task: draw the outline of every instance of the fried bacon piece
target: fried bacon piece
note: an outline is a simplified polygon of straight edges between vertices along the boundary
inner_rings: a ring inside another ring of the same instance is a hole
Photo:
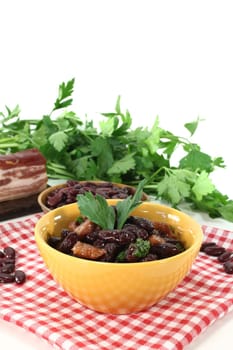
[[[94,231],[97,227],[97,225],[89,220],[89,219],[84,220],[81,224],[77,224],[76,222],[73,222],[69,224],[69,229],[75,232],[80,240],[82,240],[86,236]]]
[[[162,234],[166,235],[170,237],[172,237],[174,234],[172,226],[166,223],[159,222],[155,222],[154,224],[154,228],[160,232],[160,234]]]
[[[165,239],[157,234],[152,234],[149,238],[150,245],[153,246],[153,245],[165,243]]]
[[[79,241],[78,240],[74,246],[73,245],[72,251],[75,256],[82,258],[93,260],[97,260],[102,257],[106,253],[105,249],[99,248],[94,246],[90,244]]]
[[[40,192],[46,188],[47,184],[46,160],[42,154],[36,149],[28,149],[16,153],[5,155],[0,155],[0,202],[21,198],[24,198]]]

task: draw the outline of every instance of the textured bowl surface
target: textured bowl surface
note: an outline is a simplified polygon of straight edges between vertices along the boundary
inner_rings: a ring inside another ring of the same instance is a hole
[[[49,187],[43,191],[38,195],[38,202],[43,212],[46,213],[50,211],[51,209],[46,205],[48,195],[52,193],[54,190],[62,188],[67,187],[66,183],[62,183],[64,184],[60,184]],[[117,183],[111,183],[115,186],[121,188],[127,187],[134,191],[136,190],[136,188],[128,185]],[[144,201],[149,199],[149,196],[145,193],[143,193],[142,198],[143,202]],[[95,183],[97,184],[106,181],[88,181],[90,183]],[[80,183],[86,183],[87,181],[80,181]]]
[[[36,224],[35,231],[35,238],[38,248],[46,266],[57,283],[73,298],[80,303],[96,311],[104,313],[124,314],[141,311],[146,309],[153,305],[163,298],[177,286],[189,272],[201,246],[203,235],[200,225],[187,215],[179,211],[172,208],[151,202],[144,202],[131,214],[151,219],[149,220],[168,223],[177,229],[179,233],[179,238],[185,243],[186,250],[178,255],[165,259],[147,262],[129,263],[117,263],[99,262],[82,259],[74,257],[64,254],[49,246],[46,242],[48,235],[59,235],[62,228],[66,228],[68,223],[79,215],[79,210],[76,203],[64,206],[53,210],[43,215]],[[108,203],[112,205],[116,204],[117,200],[108,200]]]

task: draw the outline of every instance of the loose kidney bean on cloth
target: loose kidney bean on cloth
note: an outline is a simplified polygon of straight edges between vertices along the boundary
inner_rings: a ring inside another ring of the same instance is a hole
[[[26,219],[15,222],[10,222],[0,226],[0,249],[4,246],[11,246],[17,250],[17,269],[25,271],[27,278],[23,285],[11,284],[0,284],[0,317],[4,320],[15,324],[29,331],[46,340],[56,348],[64,350],[95,350],[116,349],[126,350],[137,349],[145,350],[156,349],[166,350],[182,349],[186,346],[210,325],[233,309],[233,275],[224,273],[222,265],[216,258],[200,252],[189,274],[179,286],[164,299],[147,311],[128,315],[111,315],[101,314],[88,309],[71,299],[55,282],[47,270],[38,252],[34,239],[34,227],[41,214],[35,214]],[[233,233],[229,231],[206,226],[202,226],[206,240],[213,241],[228,249],[233,249]]]

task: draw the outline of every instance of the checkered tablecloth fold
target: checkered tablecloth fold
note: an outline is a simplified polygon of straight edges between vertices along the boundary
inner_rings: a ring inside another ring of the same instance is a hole
[[[133,349],[142,350],[158,349],[163,350],[181,350],[187,345],[210,325],[233,309],[233,276],[225,274],[221,265],[215,258],[199,253],[190,273],[179,286],[164,299],[147,311],[129,315],[110,315],[100,314],[88,309],[71,299],[54,281],[47,270],[38,252],[34,239],[34,227],[41,214],[35,214],[27,219],[0,225],[0,248],[9,245],[15,247],[17,251],[17,268],[24,270],[27,274],[27,281],[24,285],[8,284],[1,284],[0,309],[0,317],[4,320],[11,322],[32,332],[46,340],[55,348],[65,350],[97,350],[114,349],[129,350]],[[229,231],[206,226],[202,226],[206,239],[212,240],[229,249],[233,249],[233,233]]]

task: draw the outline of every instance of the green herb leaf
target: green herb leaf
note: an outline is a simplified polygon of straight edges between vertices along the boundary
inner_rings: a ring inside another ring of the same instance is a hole
[[[130,170],[131,169],[135,168],[135,164],[136,164],[133,156],[135,155],[133,154],[127,154],[126,156],[114,162],[112,166],[107,170],[107,173],[110,175],[119,174],[123,174]]]
[[[77,196],[78,205],[80,209],[81,215],[85,216],[93,222],[97,224],[104,229],[114,229],[116,221],[117,223],[117,228],[121,229],[130,214],[141,202],[142,193],[144,184],[145,184],[146,180],[142,180],[139,184],[133,197],[130,196],[123,200],[117,203],[116,208],[116,213],[112,206],[108,206],[106,199],[98,194],[95,196],[90,192]]]
[[[212,182],[208,176],[208,174],[206,171],[202,171],[197,177],[197,178],[194,185],[193,184],[192,190],[195,195],[197,200],[200,201],[201,201],[204,196],[213,192],[215,188],[215,187]]]
[[[121,113],[121,109],[120,104],[121,96],[119,95],[117,99],[117,101],[115,106],[115,110],[118,115],[122,114]]]
[[[112,118],[108,118],[107,121],[100,121],[99,126],[100,124],[101,133],[102,131],[103,136],[111,136],[113,133],[116,127],[116,119],[111,117]]]
[[[85,216],[98,225],[103,229],[108,229],[110,230],[114,228],[115,220],[115,212],[113,208],[114,207],[109,206],[105,198],[97,194],[95,196],[90,192],[86,192],[85,194],[77,196],[78,205],[80,209],[81,214]]]
[[[134,243],[133,244],[135,248],[133,255],[138,258],[142,258],[146,256],[149,252],[150,246],[150,242],[148,240],[144,240],[140,238],[137,238],[136,242]]]
[[[118,202],[116,206],[117,212],[117,228],[120,229],[122,228],[125,222],[130,214],[137,206],[141,204],[141,200],[144,186],[147,181],[146,178],[139,183],[136,191],[133,197],[130,196],[125,199],[122,201]]]
[[[153,126],[152,127],[150,134],[145,141],[145,142],[148,146],[148,148],[151,154],[154,154],[158,150],[160,142],[161,133],[161,129],[159,126],[159,118],[157,117],[155,121]]]
[[[233,202],[232,200],[230,201],[226,204],[224,206],[220,206],[218,209],[219,212],[224,219],[229,221],[233,222]]]
[[[196,210],[197,209],[203,212],[207,212],[211,218],[215,218],[222,217],[227,220],[233,222],[232,214],[233,212],[229,212],[228,210],[231,210],[232,205],[233,201],[229,199],[227,195],[222,195],[219,191],[215,189],[214,191],[207,195],[203,197],[201,201],[196,200],[196,196],[192,196],[192,206],[191,204],[192,209]]]
[[[70,105],[71,105],[73,100],[70,98],[69,98],[72,94],[73,92],[75,79],[73,77],[73,79],[69,81],[65,84],[64,82],[60,84],[58,96],[54,104],[54,108],[53,111],[58,109],[66,107]]]
[[[190,132],[191,136],[194,134],[198,126],[200,121],[203,121],[203,119],[201,119],[198,117],[195,121],[188,123],[187,123],[184,125],[189,132]]]
[[[19,116],[19,115],[21,111],[19,105],[17,105],[12,109],[14,110],[9,110],[11,109],[7,106],[5,106],[8,114],[7,113],[7,117],[6,115],[5,117],[3,113],[0,113],[0,115],[4,116],[4,122],[5,122]]]
[[[163,179],[159,182],[157,186],[158,194],[161,198],[168,200],[171,204],[176,205],[182,201],[184,199],[190,197],[191,185],[196,177],[196,175],[191,172],[191,171],[179,169],[175,169],[177,170],[168,170]]]
[[[49,137],[49,142],[53,145],[55,149],[59,152],[63,150],[68,140],[68,136],[62,131],[58,131]]]
[[[124,251],[122,251],[119,253],[118,254],[116,258],[116,261],[119,262],[124,262],[126,259],[126,251],[122,250]]]
[[[185,169],[189,169],[195,172],[197,169],[200,170],[204,170],[208,172],[209,173],[213,171],[213,163],[212,159],[208,154],[201,152],[197,150],[191,150],[185,157],[180,160],[179,165],[180,167]]]

